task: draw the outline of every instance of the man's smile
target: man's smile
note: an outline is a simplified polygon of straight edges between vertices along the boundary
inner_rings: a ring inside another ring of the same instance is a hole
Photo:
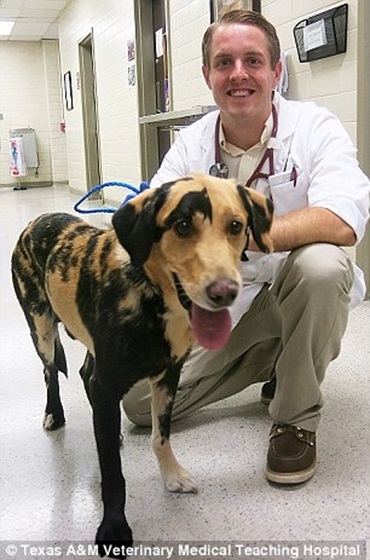
[[[251,89],[244,88],[240,89],[233,89],[228,91],[228,95],[232,97],[247,97],[253,95],[255,92],[255,90]]]

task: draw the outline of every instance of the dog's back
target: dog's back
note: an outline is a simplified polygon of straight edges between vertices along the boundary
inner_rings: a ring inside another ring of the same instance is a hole
[[[60,239],[64,237],[68,226],[74,226],[78,224],[89,226],[72,215],[65,213],[43,214],[31,222],[21,234],[12,255],[12,274],[15,291],[24,311],[43,312],[43,307],[48,305],[44,285],[47,262],[51,253]]]

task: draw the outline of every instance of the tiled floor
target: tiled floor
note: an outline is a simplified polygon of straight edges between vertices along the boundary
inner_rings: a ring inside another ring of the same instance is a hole
[[[370,433],[370,301],[352,311],[341,355],[330,367],[323,388],[326,401],[318,436],[319,466],[316,476],[308,483],[296,488],[279,488],[268,484],[263,476],[270,421],[265,406],[259,403],[259,385],[207,408],[173,425],[173,443],[180,459],[198,481],[200,490],[197,495],[174,495],[164,491],[150,446],[150,432],[123,420],[125,443],[122,453],[128,493],[127,514],[137,539],[156,545],[172,541],[230,542],[248,544],[255,542],[277,546],[286,541],[304,543],[327,541],[338,543],[370,539]],[[0,189],[1,339],[0,413],[1,454],[0,559],[46,558],[42,550],[34,553],[19,544],[65,543],[92,543],[102,513],[98,465],[92,430],[91,414],[78,373],[84,352],[80,345],[63,336],[69,363],[69,379],[61,379],[61,389],[67,420],[66,427],[48,434],[41,427],[45,399],[41,364],[33,348],[24,319],[12,291],[9,270],[10,253],[21,230],[31,218],[45,211],[63,210],[71,211],[73,203],[65,185],[17,192],[7,189]],[[88,558],[86,549],[64,551],[48,557]],[[260,556],[256,552],[248,558],[294,558],[293,553],[279,556],[274,548],[267,553]],[[18,548],[5,551],[5,545],[14,542]],[[140,558],[155,558],[147,552]],[[201,557],[214,558],[213,552]],[[317,553],[312,558],[328,557]],[[247,557],[244,553],[234,557]]]

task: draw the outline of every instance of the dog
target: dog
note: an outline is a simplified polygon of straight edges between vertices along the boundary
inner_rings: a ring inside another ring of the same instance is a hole
[[[273,204],[262,195],[233,181],[196,174],[167,183],[156,189],[148,189],[113,213],[112,228],[100,229],[70,214],[64,213],[44,214],[30,223],[20,236],[12,256],[12,274],[15,291],[27,321],[35,348],[43,364],[47,393],[47,399],[43,423],[45,430],[54,430],[64,425],[65,417],[59,393],[58,372],[67,373],[66,357],[59,336],[58,323],[62,323],[70,336],[80,341],[88,351],[80,372],[93,412],[93,423],[101,474],[104,515],[96,535],[99,554],[117,558],[125,558],[124,547],[132,546],[133,536],[125,515],[125,480],[122,474],[120,452],[120,400],[137,381],[148,378],[152,396],[152,445],[166,489],[175,492],[196,492],[196,486],[188,472],[177,462],[170,445],[171,412],[182,366],[195,340],[207,348],[216,348],[224,345],[231,330],[229,308],[241,289],[239,263],[246,250],[250,231],[260,251],[271,252],[273,248],[269,232],[273,215]]]

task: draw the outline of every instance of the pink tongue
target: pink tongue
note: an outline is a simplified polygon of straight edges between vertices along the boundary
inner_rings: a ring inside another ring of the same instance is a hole
[[[192,326],[197,340],[200,345],[207,349],[217,349],[225,345],[229,337],[232,326],[231,317],[228,309],[224,309],[217,311],[210,311],[199,307],[193,303],[192,305],[191,318]]]

